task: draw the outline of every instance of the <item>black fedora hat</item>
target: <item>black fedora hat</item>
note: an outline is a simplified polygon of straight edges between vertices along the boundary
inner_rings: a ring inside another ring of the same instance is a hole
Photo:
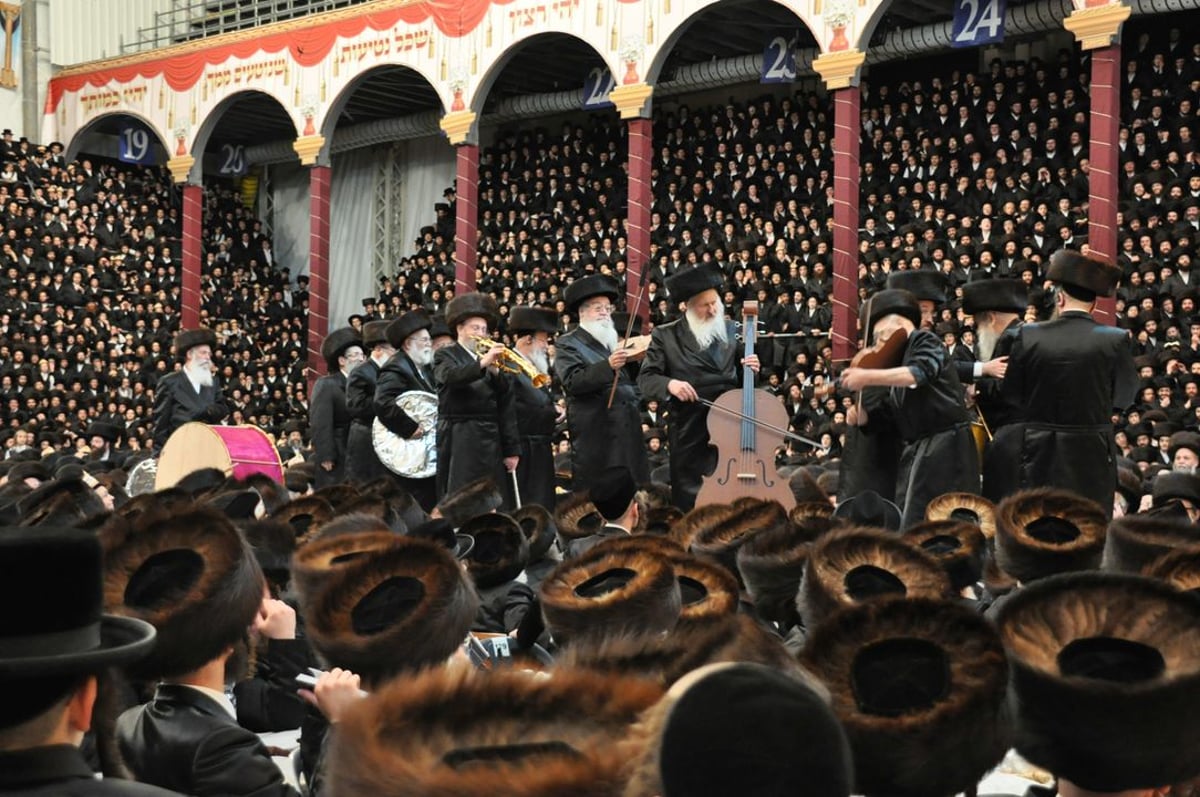
[[[841,502],[832,513],[832,517],[848,524],[888,529],[894,531],[899,530],[902,518],[901,511],[895,503],[870,490],[864,490],[857,495]]]
[[[563,297],[569,312],[577,312],[579,305],[586,300],[596,296],[606,296],[613,302],[617,301],[620,295],[620,288],[616,280],[608,276],[598,274],[585,277],[574,281],[565,288]]]
[[[893,289],[887,289],[878,292],[869,299],[866,309],[868,313],[868,326],[873,330],[877,322],[888,315],[898,315],[909,320],[918,328],[921,324],[921,312],[917,296],[907,290]]]
[[[92,532],[43,526],[36,528],[0,528],[0,601],[10,609],[0,614],[0,677],[34,677],[85,674],[137,660],[151,651],[156,633],[152,625],[139,619],[102,613],[102,555],[100,542]]]
[[[361,333],[352,327],[343,327],[330,332],[323,341],[321,347],[321,354],[331,372],[338,370],[337,359],[348,349],[353,346],[362,346]]]
[[[1028,289],[1020,279],[997,279],[980,279],[970,281],[963,286],[963,311],[969,315],[987,312],[1023,313],[1028,305]]]
[[[886,290],[901,290],[909,292],[919,301],[932,301],[942,305],[946,300],[946,278],[939,272],[932,270],[909,270],[893,272],[889,275],[886,282]]]
[[[553,335],[558,329],[558,316],[552,308],[534,307],[514,307],[508,316],[508,330],[515,334],[528,334],[536,332],[543,332]]]
[[[698,294],[710,289],[719,291],[724,285],[725,280],[722,271],[714,264],[702,264],[697,266],[680,270],[666,280],[666,287],[672,301],[679,302],[686,301]]]
[[[423,310],[415,310],[404,314],[388,323],[385,332],[387,340],[393,347],[400,349],[408,338],[415,333],[423,329],[430,329],[433,322],[429,315]]]

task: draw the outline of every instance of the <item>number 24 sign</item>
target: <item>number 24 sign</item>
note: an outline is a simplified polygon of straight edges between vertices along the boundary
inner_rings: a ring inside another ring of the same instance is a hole
[[[955,0],[955,9],[952,38],[952,47],[970,47],[999,42],[1004,39],[1004,21],[1006,10],[1006,0]]]

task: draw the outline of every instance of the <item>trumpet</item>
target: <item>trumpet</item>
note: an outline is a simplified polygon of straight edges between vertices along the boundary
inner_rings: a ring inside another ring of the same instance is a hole
[[[549,375],[542,373],[524,357],[512,348],[505,347],[497,363],[500,370],[515,374],[522,373],[528,376],[535,388],[541,388],[549,385],[551,381]],[[490,349],[501,344],[488,338],[480,336],[474,336],[476,356],[482,357],[487,354]]]

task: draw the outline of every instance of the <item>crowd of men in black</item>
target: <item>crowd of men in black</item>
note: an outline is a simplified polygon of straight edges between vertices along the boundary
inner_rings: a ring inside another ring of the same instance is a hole
[[[169,181],[160,170],[82,159],[67,164],[60,144],[41,147],[6,134],[0,148],[5,237],[0,295],[0,420],[7,453],[65,451],[87,456],[104,443],[86,434],[93,421],[118,426],[120,451],[146,450],[149,443],[155,382],[171,370],[170,341],[181,313],[180,212]],[[1029,286],[1029,319],[1045,313],[1042,274],[1052,252],[1087,244],[1088,62],[1063,50],[1051,61],[993,61],[983,70],[890,81],[869,75],[862,85],[859,291],[863,298],[883,286],[890,272],[938,269],[951,287],[937,329],[959,356],[970,358],[974,339],[959,300],[961,285],[978,272],[1022,278]],[[648,277],[642,301],[653,324],[680,313],[665,291],[666,278],[693,263],[716,262],[726,273],[725,310],[736,319],[744,300],[759,300],[763,382],[785,401],[797,430],[826,444],[814,451],[780,452],[780,464],[819,461],[838,454],[845,424],[835,397],[817,399],[811,389],[831,368],[828,343],[831,315],[832,110],[826,97],[800,92],[717,107],[670,107],[655,116],[654,197]],[[1120,323],[1132,330],[1146,381],[1130,414],[1116,419],[1120,431],[1154,411],[1164,433],[1197,424],[1195,373],[1200,373],[1200,324],[1192,323],[1199,297],[1192,283],[1193,251],[1200,228],[1200,171],[1192,131],[1200,96],[1200,48],[1184,24],[1137,27],[1126,34],[1120,137]],[[587,125],[565,125],[558,137],[541,129],[506,132],[480,154],[479,290],[496,296],[503,319],[514,306],[556,306],[566,330],[573,322],[561,300],[565,284],[593,272],[610,273],[624,284],[628,260],[624,124],[596,114]],[[202,320],[219,338],[215,359],[233,423],[252,423],[280,436],[306,418],[307,279],[276,260],[269,235],[230,187],[209,186],[205,199]],[[437,313],[453,295],[454,190],[448,188],[412,253],[349,320],[356,325],[418,307]],[[1144,461],[1153,453],[1138,445],[1140,424],[1117,438],[1125,452]],[[660,423],[652,407],[647,427]]]

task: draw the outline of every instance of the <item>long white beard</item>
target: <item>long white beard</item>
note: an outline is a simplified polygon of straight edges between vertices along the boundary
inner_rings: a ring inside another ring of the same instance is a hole
[[[991,325],[982,325],[976,331],[978,342],[979,359],[984,362],[991,360],[999,337],[1001,333],[995,331]]]
[[[604,346],[610,353],[618,346],[618,334],[610,317],[595,321],[581,321],[579,326]]]
[[[529,352],[527,358],[538,370],[541,374],[548,374],[549,370],[549,364],[546,352],[538,350]]]
[[[728,342],[728,334],[725,321],[723,304],[718,303],[716,315],[711,319],[704,321],[697,318],[690,309],[686,313],[686,318],[689,328],[695,337],[701,349],[706,349],[714,342],[719,342],[723,344]]]
[[[210,368],[206,366],[201,366],[185,365],[184,369],[190,380],[202,387],[212,387],[214,383],[214,377]]]
[[[424,348],[414,350],[406,348],[405,351],[415,364],[421,367],[426,367],[432,362],[433,354],[432,349]]]

